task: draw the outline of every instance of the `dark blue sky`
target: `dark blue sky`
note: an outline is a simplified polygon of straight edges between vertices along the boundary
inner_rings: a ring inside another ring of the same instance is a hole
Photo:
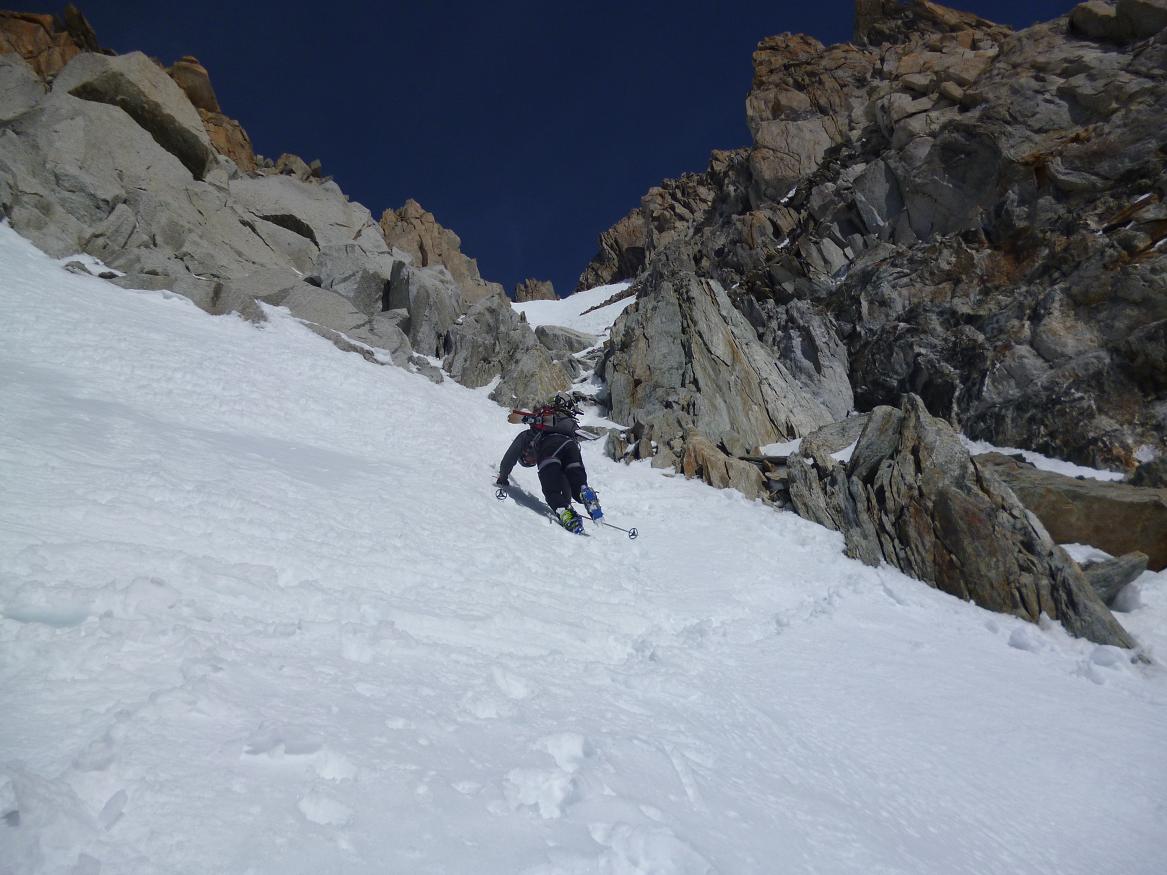
[[[482,274],[511,288],[526,275],[552,279],[561,294],[569,291],[595,248],[597,235],[637,204],[643,191],[663,178],[705,168],[710,150],[747,144],[743,102],[751,81],[751,52],[761,37],[785,31],[809,33],[830,44],[851,37],[853,0],[658,2],[511,2],[297,3],[292,0],[211,0],[174,4],[143,0],[81,0],[102,44],[121,52],[139,49],[168,63],[185,54],[196,55],[209,70],[224,112],[241,120],[259,152],[275,159],[282,151],[320,160],[349,196],[379,214],[412,196],[462,237],[464,252],[478,259]],[[1066,13],[1076,0],[966,0],[955,5],[1017,27]]]

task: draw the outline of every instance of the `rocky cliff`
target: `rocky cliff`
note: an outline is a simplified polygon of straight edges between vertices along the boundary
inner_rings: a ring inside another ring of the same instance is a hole
[[[375,221],[367,208],[349,200],[335,182],[322,176],[319,163],[284,154],[276,163],[255,155],[242,125],[222,113],[207,71],[194,57],[183,57],[167,69],[139,52],[120,56],[99,50],[96,38],[81,14],[71,6],[62,18],[0,12],[0,214],[47,253],[60,256],[83,252],[96,256],[121,275],[111,280],[130,289],[174,289],[211,313],[237,312],[251,319],[263,319],[263,305],[283,306],[324,336],[375,361],[395,363],[441,380],[435,358],[457,379],[474,388],[498,380],[493,396],[502,403],[530,403],[569,386],[568,375],[511,307],[500,285],[482,280],[475,262],[461,252],[459,239],[413,201]]]
[[[734,313],[723,312],[725,323],[749,322],[751,337],[734,334],[737,346],[762,353],[831,413],[897,403],[904,392],[918,393],[930,412],[974,437],[1099,466],[1126,470],[1167,448],[1167,180],[1167,44],[1163,0],[1124,0],[1115,6],[1093,0],[1068,16],[1018,32],[923,0],[874,2],[857,3],[856,42],[828,47],[808,36],[767,37],[757,48],[746,114],[753,142],[745,150],[715,153],[706,172],[668,181],[648,192],[637,209],[601,237],[600,251],[581,277],[583,285],[636,278],[640,297],[614,335],[607,367],[612,407],[679,464],[686,430],[701,432],[726,449],[761,441],[784,428],[758,430],[747,415],[729,423],[702,398],[728,390],[739,359],[711,356],[693,337],[684,304],[676,319],[645,320],[643,312],[676,293],[678,272],[719,287]],[[669,373],[710,374],[688,382],[639,371],[637,347],[677,350]],[[738,394],[738,407],[757,406],[754,396]],[[787,419],[786,437],[802,433],[802,427]],[[676,414],[667,425],[659,414],[662,407]]]

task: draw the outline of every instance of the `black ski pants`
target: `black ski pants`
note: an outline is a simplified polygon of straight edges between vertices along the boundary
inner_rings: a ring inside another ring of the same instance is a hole
[[[579,490],[587,484],[587,476],[582,460],[578,442],[566,436],[557,434],[547,434],[540,439],[537,453],[538,475],[545,499],[552,509],[558,510],[569,506],[572,498],[582,503]]]

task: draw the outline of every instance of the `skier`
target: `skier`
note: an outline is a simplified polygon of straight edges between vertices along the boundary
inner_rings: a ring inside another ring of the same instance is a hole
[[[534,411],[511,410],[508,422],[526,424],[530,427],[515,438],[501,461],[496,485],[503,487],[509,485],[509,475],[517,461],[525,467],[537,466],[541,486],[547,503],[563,527],[576,534],[583,531],[583,520],[570,505],[573,498],[583,504],[593,520],[600,520],[603,515],[596,493],[588,484],[577,436],[579,410],[570,396],[560,393]]]

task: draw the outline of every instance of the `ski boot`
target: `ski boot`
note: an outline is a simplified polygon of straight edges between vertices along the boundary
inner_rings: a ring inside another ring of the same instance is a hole
[[[596,492],[589,486],[586,485],[580,488],[580,499],[587,510],[592,520],[600,520],[603,516],[603,512],[598,500]]]
[[[557,518],[560,524],[569,531],[576,534],[582,534],[583,530],[583,522],[581,517],[569,506],[558,511]]]

